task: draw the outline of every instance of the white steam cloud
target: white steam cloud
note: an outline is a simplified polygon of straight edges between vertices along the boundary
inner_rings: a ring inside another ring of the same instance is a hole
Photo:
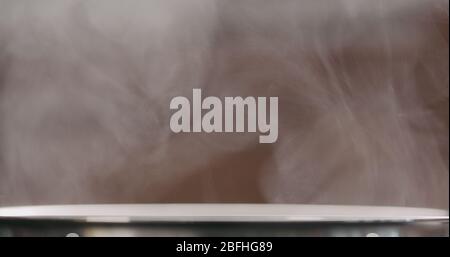
[[[395,205],[448,208],[449,173],[448,152],[448,77],[448,1],[442,0],[297,0],[278,1],[140,0],[0,0],[0,205],[57,203],[194,202],[266,202]],[[279,139],[271,146],[257,144],[256,135],[247,133],[216,135],[194,134],[174,135],[169,127],[171,97],[189,96],[194,88],[200,88],[206,96],[279,96]]]

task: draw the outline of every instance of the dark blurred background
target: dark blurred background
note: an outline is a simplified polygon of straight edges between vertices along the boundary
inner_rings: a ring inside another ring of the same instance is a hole
[[[100,203],[212,202],[350,204],[431,207],[448,209],[449,191],[449,13],[447,0],[289,0],[285,1],[135,0],[127,1],[107,0],[0,0],[0,205]],[[258,144],[257,134],[172,134],[169,127],[169,99],[181,95],[190,97],[193,88],[202,88],[203,95],[226,96],[279,96],[279,138],[275,144]]]

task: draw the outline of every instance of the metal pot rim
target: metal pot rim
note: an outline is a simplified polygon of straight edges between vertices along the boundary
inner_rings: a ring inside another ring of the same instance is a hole
[[[403,207],[379,206],[322,205],[280,204],[101,204],[99,205],[57,205],[4,207],[0,208],[0,219],[63,220],[89,222],[125,223],[132,222],[404,222],[427,221],[437,221],[448,222],[448,211],[436,209]]]

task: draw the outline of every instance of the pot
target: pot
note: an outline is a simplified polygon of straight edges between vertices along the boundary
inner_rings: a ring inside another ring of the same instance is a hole
[[[448,212],[443,210],[418,208],[393,207],[320,205],[251,204],[122,204],[120,205],[86,205],[40,206],[12,207],[0,208],[0,236],[54,236],[58,237],[69,236],[210,236],[385,236],[449,236]]]

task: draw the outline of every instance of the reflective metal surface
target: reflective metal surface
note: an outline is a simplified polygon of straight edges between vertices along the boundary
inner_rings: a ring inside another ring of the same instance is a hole
[[[353,206],[246,204],[151,204],[149,205],[87,205],[22,207],[0,208],[0,236],[445,236],[449,236],[448,212],[441,210],[413,208],[383,207]]]

